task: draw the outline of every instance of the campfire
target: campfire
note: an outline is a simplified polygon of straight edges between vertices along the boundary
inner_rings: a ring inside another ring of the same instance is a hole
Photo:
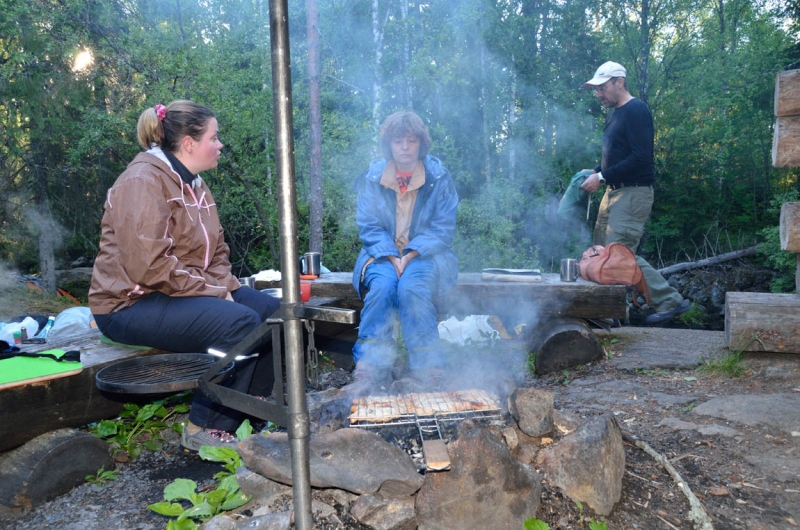
[[[430,471],[442,471],[450,469],[450,462],[440,422],[451,423],[468,419],[484,422],[502,420],[502,414],[496,398],[482,390],[462,390],[453,392],[440,392],[412,393],[405,395],[385,395],[354,398],[350,410],[349,422],[351,427],[381,429],[385,438],[395,438],[394,443],[403,448],[416,460],[420,457],[424,457],[425,470]],[[418,452],[416,443],[411,443],[411,449],[404,447],[409,435],[391,435],[386,429],[394,426],[416,426],[422,445],[422,453]]]

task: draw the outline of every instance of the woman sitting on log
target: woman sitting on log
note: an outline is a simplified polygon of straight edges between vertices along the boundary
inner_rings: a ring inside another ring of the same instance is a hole
[[[215,201],[199,173],[216,167],[223,146],[218,137],[218,123],[210,109],[190,101],[179,100],[143,110],[137,128],[139,144],[147,151],[137,155],[107,192],[99,253],[95,261],[89,295],[90,307],[100,330],[112,340],[176,352],[205,353],[211,348],[227,352],[257,327],[280,306],[277,299],[240,284],[231,271],[229,246],[225,243]],[[205,445],[235,444],[234,432],[244,417],[240,413],[199,396],[194,397],[188,423],[183,430],[182,445],[194,451]],[[269,393],[272,361],[268,359],[258,364],[256,357],[237,363],[234,378],[225,385],[240,391],[260,394]],[[250,388],[257,365],[270,373],[256,378],[260,388]]]

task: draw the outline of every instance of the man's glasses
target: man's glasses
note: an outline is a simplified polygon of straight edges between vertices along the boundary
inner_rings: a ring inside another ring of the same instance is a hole
[[[611,77],[608,81],[594,88],[594,92],[596,93],[600,93],[605,92],[609,85],[616,83],[614,82],[619,78],[615,77]]]

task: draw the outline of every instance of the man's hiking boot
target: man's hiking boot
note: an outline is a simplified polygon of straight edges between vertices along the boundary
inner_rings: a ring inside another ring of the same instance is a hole
[[[181,437],[181,445],[185,448],[194,451],[199,451],[202,446],[227,447],[235,449],[238,444],[237,438],[233,435],[225,431],[210,429],[201,429],[194,434],[190,434],[186,425],[184,425]]]
[[[645,324],[657,324],[666,322],[677,316],[690,310],[692,306],[691,301],[687,299],[683,299],[681,303],[671,310],[652,314],[645,318]]]

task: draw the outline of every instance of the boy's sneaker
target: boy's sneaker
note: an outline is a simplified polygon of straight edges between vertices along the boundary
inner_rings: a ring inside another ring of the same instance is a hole
[[[194,434],[189,434],[187,427],[184,425],[181,437],[181,445],[185,448],[194,451],[199,451],[202,446],[228,447],[234,450],[238,444],[237,438],[228,432],[214,429],[206,429],[202,428]]]

